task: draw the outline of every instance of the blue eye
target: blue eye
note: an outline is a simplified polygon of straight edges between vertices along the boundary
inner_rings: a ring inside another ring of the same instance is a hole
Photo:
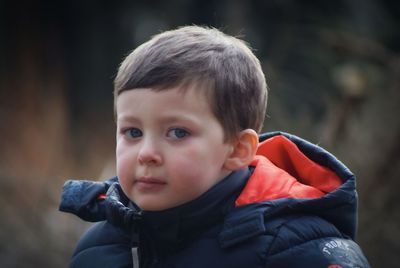
[[[137,138],[142,136],[143,135],[142,131],[136,128],[132,128],[125,130],[126,135],[127,135],[131,138]]]
[[[167,136],[175,139],[180,139],[184,138],[190,134],[189,132],[184,129],[180,128],[176,128],[169,130]]]

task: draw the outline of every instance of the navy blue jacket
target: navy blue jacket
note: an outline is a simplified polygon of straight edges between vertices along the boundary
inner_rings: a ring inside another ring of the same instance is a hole
[[[299,138],[285,133],[275,132],[261,135],[258,155],[248,168],[234,172],[197,199],[181,206],[158,212],[143,211],[128,200],[121,190],[117,178],[102,182],[69,180],[65,183],[60,210],[76,214],[84,220],[96,222],[81,238],[73,254],[70,267],[194,267],[227,267],[231,268],[248,267],[370,267],[361,250],[354,240],[357,223],[357,198],[354,175],[340,162],[333,156],[321,148]]]

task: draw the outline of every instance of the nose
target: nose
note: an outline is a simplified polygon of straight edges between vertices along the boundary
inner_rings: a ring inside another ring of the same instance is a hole
[[[162,162],[162,157],[160,153],[160,149],[156,142],[152,138],[148,137],[148,138],[143,139],[138,155],[138,160],[139,164],[144,165],[160,165]]]

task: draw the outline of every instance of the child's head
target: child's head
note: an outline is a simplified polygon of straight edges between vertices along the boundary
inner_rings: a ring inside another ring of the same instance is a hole
[[[149,41],[136,48],[121,64],[115,82],[114,96],[115,100],[123,91],[141,88],[150,88],[162,91],[180,85],[183,89],[190,85],[197,85],[199,90],[203,90],[214,114],[223,127],[227,139],[233,138],[243,129],[254,129],[257,133],[261,130],[265,116],[267,100],[267,89],[264,75],[258,59],[244,42],[236,38],[224,34],[217,29],[194,26],[187,26],[174,30],[164,32],[155,36]]]
[[[116,148],[117,172],[121,186],[125,194],[140,207],[145,210],[163,210],[181,205],[198,197],[233,171],[247,166],[253,158],[257,148],[258,141],[257,132],[261,129],[264,117],[267,95],[265,80],[258,61],[246,45],[237,39],[227,36],[216,30],[197,27],[185,27],[180,29],[159,34],[132,52],[122,63],[115,81],[115,106],[117,125],[117,144]]]

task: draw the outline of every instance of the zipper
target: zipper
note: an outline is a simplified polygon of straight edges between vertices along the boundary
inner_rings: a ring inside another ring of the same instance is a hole
[[[136,247],[134,248],[132,248],[132,256],[133,264],[133,268],[137,268],[141,267],[139,265],[139,259],[138,248]]]

